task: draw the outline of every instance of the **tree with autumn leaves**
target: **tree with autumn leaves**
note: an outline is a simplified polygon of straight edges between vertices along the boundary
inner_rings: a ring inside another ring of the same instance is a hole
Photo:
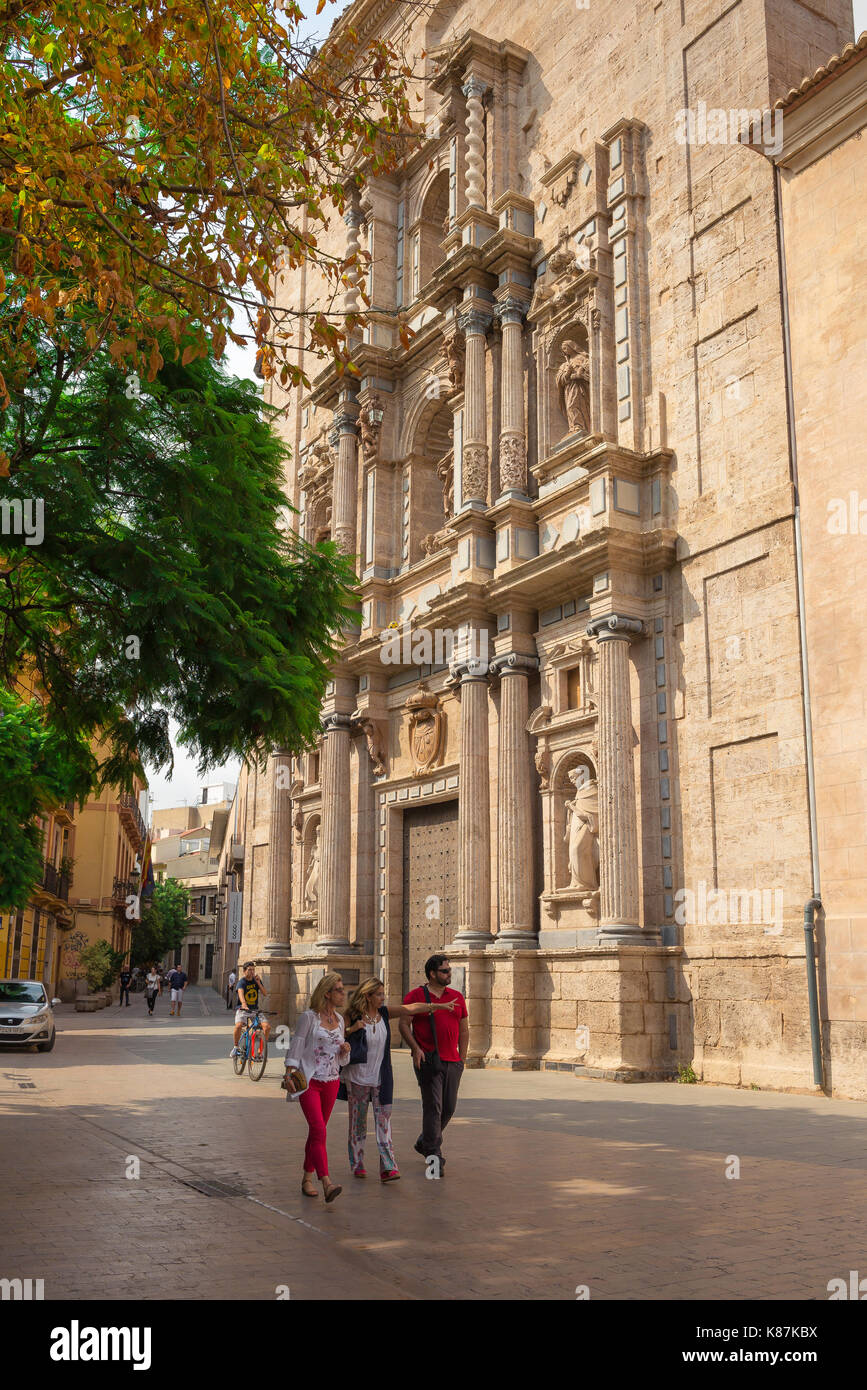
[[[346,207],[357,162],[383,172],[400,160],[413,136],[406,97],[409,71],[398,51],[345,25],[317,52],[299,39],[300,7],[271,0],[89,0],[9,0],[0,11],[4,97],[0,128],[0,656],[1,720],[22,670],[36,676],[47,742],[30,719],[9,720],[6,737],[8,766],[25,767],[30,751],[39,752],[40,785],[81,792],[82,778],[125,785],[143,761],[170,766],[169,716],[204,767],[308,744],[316,735],[325,680],[354,598],[351,566],[330,545],[308,546],[287,527],[282,482],[286,451],[256,390],[230,377],[219,363],[228,340],[255,343],[263,373],[289,385],[307,380],[291,348],[300,338],[291,306],[278,310],[268,300],[278,271],[308,263],[338,295],[356,268],[320,247],[318,235]],[[307,350],[346,369],[349,323],[325,302],[304,326]],[[42,504],[44,537],[39,545],[14,527],[16,501]],[[97,734],[108,755],[90,769],[86,751]]]

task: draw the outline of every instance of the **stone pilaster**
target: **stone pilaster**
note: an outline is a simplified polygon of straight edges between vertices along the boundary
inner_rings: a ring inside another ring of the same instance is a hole
[[[490,929],[490,821],[487,663],[479,658],[473,658],[452,667],[452,683],[459,684],[461,705],[459,763],[460,781],[458,835],[458,929],[454,937],[455,945],[487,945],[492,939]]]
[[[356,552],[357,435],[358,403],[347,391],[334,413],[334,426],[337,437],[337,450],[334,468],[332,510],[332,537],[343,552],[350,555]]]
[[[629,667],[629,643],[644,632],[642,621],[611,613],[591,620],[586,629],[589,636],[597,638],[599,653],[598,743],[599,755],[600,873],[600,920],[598,939],[607,943],[642,944],[650,937],[639,928],[640,910],[637,825]]]
[[[288,751],[280,750],[272,755],[272,769],[270,826],[269,887],[268,895],[269,917],[264,954],[267,958],[290,954],[291,874],[292,832],[291,815],[292,756]]]
[[[499,463],[501,496],[525,498],[527,490],[526,463],[526,444],[523,371],[523,336],[522,323],[526,308],[523,301],[510,297],[496,304],[495,312],[502,326],[502,361],[501,370],[502,392],[501,416],[502,422],[499,444]]]
[[[515,653],[496,657],[491,665],[492,673],[499,676],[501,689],[498,756],[498,888],[499,928],[495,944],[505,947],[536,947],[537,939],[533,924],[533,846],[531,769],[528,732],[528,677],[538,666],[538,658]]]
[[[349,938],[351,864],[350,744],[351,718],[344,714],[329,714],[324,720],[320,772],[321,799],[319,914],[318,918],[317,949],[329,953],[349,950]]]
[[[482,308],[473,308],[461,314],[460,321],[465,337],[464,435],[461,465],[461,508],[468,506],[483,509],[487,502],[489,460],[487,438],[486,357],[486,334],[491,322],[491,315]]]

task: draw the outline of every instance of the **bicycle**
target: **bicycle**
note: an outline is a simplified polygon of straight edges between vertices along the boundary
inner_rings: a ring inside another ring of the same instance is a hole
[[[258,1081],[264,1073],[267,1064],[268,1052],[267,1040],[260,1021],[260,1014],[257,1009],[245,1019],[244,1032],[239,1042],[238,1054],[232,1058],[235,1075],[242,1075],[246,1067],[251,1080]]]

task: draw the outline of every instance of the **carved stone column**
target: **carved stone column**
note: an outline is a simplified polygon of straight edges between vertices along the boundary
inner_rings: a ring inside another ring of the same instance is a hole
[[[349,947],[351,822],[350,787],[350,743],[351,717],[344,714],[329,714],[323,721],[320,779],[322,802],[320,836],[320,877],[317,946],[328,952],[346,951]]]
[[[639,926],[640,910],[637,825],[629,670],[629,643],[645,631],[641,621],[615,614],[593,619],[586,628],[588,635],[597,639],[599,652],[598,737],[599,760],[600,866],[600,912],[599,939],[607,942],[639,944],[648,939]]]
[[[358,405],[354,397],[347,391],[334,413],[334,426],[337,437],[333,484],[332,515],[332,537],[341,550],[350,555],[356,552],[357,441],[357,429]]]
[[[488,473],[486,374],[486,335],[492,317],[479,307],[463,312],[460,321],[466,340],[465,369],[464,435],[461,469],[461,509],[468,505],[483,509],[487,503]]]
[[[490,823],[487,664],[477,657],[452,667],[452,682],[460,685],[461,711],[459,761],[460,783],[458,833],[458,927],[453,944],[483,946],[492,940],[490,929]]]
[[[526,445],[523,373],[523,339],[522,322],[527,306],[519,299],[510,297],[496,304],[495,312],[502,325],[502,351],[501,370],[502,392],[502,425],[499,444],[499,460],[501,496],[517,496],[525,499],[527,490],[526,467]]]
[[[269,883],[268,897],[269,916],[264,956],[288,955],[290,951],[291,880],[292,831],[291,816],[292,755],[283,749],[273,753],[272,762],[270,829]]]
[[[344,222],[348,229],[346,255],[348,259],[357,257],[360,246],[359,230],[364,220],[363,215],[357,207],[351,206],[344,216]],[[358,287],[360,276],[358,264],[356,260],[347,273],[348,282],[344,295],[344,309],[347,314],[357,314],[359,296]]]
[[[486,209],[485,173],[485,135],[483,97],[488,85],[478,77],[470,76],[462,88],[466,101],[466,200],[468,207]]]
[[[533,925],[533,872],[532,783],[528,732],[528,677],[538,666],[538,658],[514,653],[496,657],[491,665],[492,674],[499,675],[501,689],[498,758],[498,888],[499,928],[495,944],[506,947],[534,947],[539,944]]]

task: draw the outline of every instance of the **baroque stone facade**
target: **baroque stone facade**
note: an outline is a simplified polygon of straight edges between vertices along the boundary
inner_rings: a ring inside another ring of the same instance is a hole
[[[689,1062],[705,1080],[797,1088],[812,1084],[802,906],[813,894],[805,705],[773,165],[743,143],[679,142],[683,108],[765,109],[850,38],[847,0],[827,0],[820,13],[779,0],[697,0],[640,8],[612,35],[607,10],[446,0],[426,11],[358,0],[341,22],[392,34],[410,16],[404,42],[425,69],[417,144],[400,173],[377,178],[364,168],[358,203],[331,230],[334,250],[366,249],[370,313],[354,354],[356,380],[323,368],[309,391],[271,395],[283,407],[295,461],[286,485],[310,539],[330,536],[357,559],[361,605],[326,693],[319,749],[242,777],[234,822],[243,845],[243,955],[257,955],[290,1022],[324,969],[383,974],[391,997],[417,981],[424,956],[446,945],[469,1002],[471,1061],[520,1067],[555,1066],[626,1079],[670,1076]],[[281,283],[280,294],[302,311],[318,303],[311,275]],[[850,1012],[847,1047],[863,1046],[867,1018],[863,977]],[[837,1039],[830,995],[824,1003],[826,1066]],[[865,1094],[853,1067],[835,1083],[841,1094]]]

